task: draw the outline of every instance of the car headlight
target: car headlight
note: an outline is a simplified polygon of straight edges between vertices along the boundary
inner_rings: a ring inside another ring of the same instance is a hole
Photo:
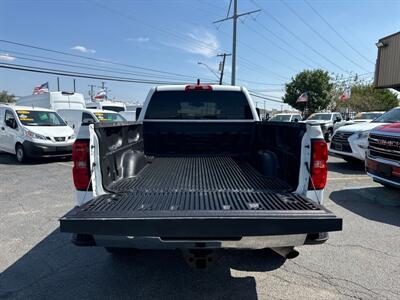
[[[76,139],[76,135],[74,134],[70,136],[68,138],[70,141],[72,139]]]
[[[369,130],[365,131],[361,131],[357,133],[357,138],[360,139],[364,139],[368,138],[368,136],[370,132]]]
[[[39,139],[46,140],[46,137],[42,135],[34,133],[28,130],[25,130],[24,135],[25,133],[25,137],[26,136],[33,139]]]

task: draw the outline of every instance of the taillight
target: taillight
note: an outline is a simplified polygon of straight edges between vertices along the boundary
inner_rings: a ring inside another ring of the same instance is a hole
[[[311,169],[310,167],[311,178],[309,184],[309,189],[314,189],[319,190],[324,189],[327,181],[327,171],[328,173],[327,166],[328,154],[327,143],[323,140],[312,140],[311,147]]]
[[[77,140],[73,145],[72,155],[73,163],[74,163],[73,170],[73,176],[74,184],[77,190],[87,190],[89,186],[90,182],[90,169],[89,146],[89,141],[85,140]]]
[[[185,91],[199,90],[203,90],[212,91],[212,87],[211,85],[197,84],[195,85],[186,85],[185,87]]]

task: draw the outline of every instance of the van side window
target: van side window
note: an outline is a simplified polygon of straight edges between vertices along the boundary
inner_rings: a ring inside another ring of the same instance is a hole
[[[88,113],[84,112],[82,114],[82,123],[95,123],[95,122],[94,118]]]
[[[11,111],[7,110],[6,109],[5,114],[4,123],[7,125],[8,120],[14,120],[15,127],[14,128],[14,129],[18,127],[17,126],[16,120],[14,115]]]

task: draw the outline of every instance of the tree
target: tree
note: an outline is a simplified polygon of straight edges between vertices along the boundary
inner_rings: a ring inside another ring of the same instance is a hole
[[[285,85],[285,95],[283,98],[284,102],[289,104],[291,106],[304,112],[305,107],[308,114],[326,109],[332,101],[331,92],[333,88],[333,85],[330,81],[331,79],[328,72],[320,69],[314,70],[306,70],[299,73],[293,78],[291,82]],[[305,103],[296,103],[299,96],[304,92],[308,92],[308,101]]]
[[[12,94],[8,94],[8,92],[3,90],[3,91],[0,92],[0,103],[14,103],[15,101],[15,96]]]
[[[391,109],[399,105],[399,100],[396,94],[392,92],[388,89],[375,89],[372,84],[363,84],[359,83],[351,86],[351,95],[350,99],[343,101],[339,100],[339,98],[336,99],[336,109],[344,107],[356,112],[369,111],[386,111]]]

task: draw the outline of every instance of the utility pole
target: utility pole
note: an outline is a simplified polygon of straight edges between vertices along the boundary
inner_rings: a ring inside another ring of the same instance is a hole
[[[59,77],[57,77],[57,91],[60,91],[60,84]]]
[[[231,85],[235,85],[236,79],[236,49],[237,29],[237,21],[240,17],[261,11],[261,9],[260,9],[239,14],[237,12],[237,0],[232,0],[230,1],[234,1],[233,10],[233,15],[229,17],[227,16],[226,18],[213,22],[213,24],[214,24],[226,21],[232,19],[233,23],[233,32],[232,51],[232,62]],[[228,11],[228,16],[229,14],[229,9]],[[230,4],[229,7],[230,9]]]
[[[90,90],[90,97],[91,101],[93,101],[93,97],[94,89],[95,85],[91,84],[90,86],[89,84]]]
[[[222,85],[223,81],[224,70],[225,64],[226,56],[231,56],[231,54],[224,53],[216,55],[219,57],[223,57],[220,67],[220,76],[219,85]]]
[[[73,91],[75,94],[76,90],[76,81],[77,80],[73,79]]]

